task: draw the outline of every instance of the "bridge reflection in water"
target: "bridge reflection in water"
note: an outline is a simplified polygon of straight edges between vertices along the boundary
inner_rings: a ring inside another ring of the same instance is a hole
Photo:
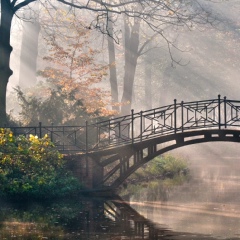
[[[186,225],[182,231],[177,231],[169,229],[164,225],[157,224],[150,220],[144,217],[130,206],[128,202],[123,201],[118,195],[110,199],[98,198],[82,198],[71,200],[64,199],[64,200],[46,204],[36,203],[32,204],[26,203],[17,207],[8,202],[7,205],[1,202],[0,209],[0,239],[65,239],[71,240],[75,239],[82,240],[139,240],[141,239],[150,240],[218,240],[212,235],[206,235],[202,234],[185,232],[188,226]],[[240,240],[240,238],[235,237],[233,238],[223,238],[231,240]],[[194,219],[193,222],[197,223],[198,219]],[[196,233],[199,230],[195,229]]]
[[[123,183],[126,178],[144,164],[159,155],[173,149],[192,144],[207,142],[221,141],[240,142],[240,101],[223,98],[219,95],[217,99],[189,102],[183,102],[178,103],[175,99],[173,104],[166,106],[136,113],[133,110],[130,115],[120,117],[101,122],[91,123],[86,122],[86,126],[42,126],[40,122],[39,127],[19,127],[11,128],[16,135],[23,134],[36,134],[41,137],[45,134],[48,134],[59,150],[67,155],[70,159],[74,158],[86,167],[86,176],[91,175],[92,182],[90,188],[103,190],[118,188]]]
[[[37,203],[26,203],[15,206],[10,203],[1,203],[0,208],[0,239],[63,239],[74,240],[72,239],[85,240],[134,240],[138,240],[142,239],[149,240],[191,240],[214,240],[215,238],[208,235],[198,234],[194,234],[183,232],[176,232],[145,218],[131,207],[128,203],[122,200],[118,195],[111,199],[97,198],[84,198],[65,200],[45,204]]]
[[[168,240],[172,239],[179,240],[189,240],[187,239],[196,240],[203,240],[205,239],[212,240],[217,239],[208,235],[188,233],[186,232],[175,232],[165,227],[155,223],[147,219],[140,214],[136,211],[126,202],[122,200],[119,196],[115,196],[115,198],[107,200],[100,199],[96,200],[92,200],[90,208],[82,213],[83,218],[80,218],[82,222],[80,224],[82,227],[82,231],[81,236],[86,238],[79,238],[82,239],[102,239],[106,240],[135,239],[160,240]]]

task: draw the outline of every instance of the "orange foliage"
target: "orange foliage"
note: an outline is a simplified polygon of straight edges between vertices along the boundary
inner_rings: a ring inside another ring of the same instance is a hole
[[[91,30],[82,27],[83,24],[75,17],[70,15],[68,18],[68,22],[61,22],[61,25],[67,25],[67,34],[63,29],[61,34],[55,34],[46,38],[47,44],[49,51],[49,55],[44,57],[48,67],[41,71],[39,71],[39,74],[46,79],[51,88],[56,89],[60,89],[67,95],[72,94],[75,99],[79,99],[82,101],[85,108],[88,113],[98,112],[99,116],[108,116],[117,113],[108,109],[110,102],[110,93],[102,88],[100,87],[100,83],[107,74],[108,66],[98,63],[97,62],[96,57],[99,52],[98,50],[91,48],[89,41],[91,36]],[[65,14],[63,11],[57,14]],[[57,16],[62,20],[61,16]]]

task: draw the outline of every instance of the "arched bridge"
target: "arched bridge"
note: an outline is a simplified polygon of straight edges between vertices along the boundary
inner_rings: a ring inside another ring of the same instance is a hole
[[[84,160],[87,168],[90,160],[94,162],[93,184],[94,188],[103,188],[107,187],[114,188],[118,187],[126,178],[142,165],[155,157],[168,151],[179,147],[191,144],[214,141],[219,141],[240,142],[240,101],[227,99],[226,97],[222,98],[219,94],[217,99],[188,102],[178,102],[174,100],[173,104],[166,106],[136,113],[132,110],[130,115],[114,118],[100,122],[86,122],[86,126],[42,126],[41,123],[37,127],[11,128],[16,135],[23,134],[35,134],[41,137],[45,134],[48,134],[59,150],[66,154],[70,154],[74,153]]]

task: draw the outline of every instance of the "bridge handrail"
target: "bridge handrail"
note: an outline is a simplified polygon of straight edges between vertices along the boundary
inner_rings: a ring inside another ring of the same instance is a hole
[[[131,143],[134,143],[157,137],[180,132],[206,128],[223,128],[240,126],[240,120],[239,116],[240,100],[230,100],[225,97],[221,98],[219,94],[217,99],[183,102],[179,102],[175,99],[173,104],[135,113],[132,109],[131,114],[117,117],[94,123],[87,123],[83,126],[56,126],[52,125],[48,126],[44,126],[39,122],[39,126],[15,127],[9,126],[16,135],[24,134],[25,135],[33,134],[41,137],[47,134],[59,149],[61,152],[82,152],[84,153]]]

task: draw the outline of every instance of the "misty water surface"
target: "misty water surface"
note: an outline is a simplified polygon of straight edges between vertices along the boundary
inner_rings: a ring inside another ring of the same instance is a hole
[[[131,194],[128,203],[118,196],[113,199],[95,198],[64,199],[50,203],[32,203],[16,204],[1,202],[0,209],[0,239],[27,239],[31,240],[38,239],[101,239],[106,240],[135,239],[173,239],[185,240],[192,239],[226,239],[231,240],[240,238],[240,181],[239,176],[240,164],[238,154],[238,144],[216,144],[203,144],[199,146],[189,146],[172,153],[185,155],[188,159],[191,175],[190,181],[167,192],[167,198],[163,201],[161,195],[152,194],[137,196]],[[145,192],[151,193],[151,189]]]
[[[150,195],[144,196],[140,199],[132,198],[131,206],[145,216],[155,222],[166,226],[174,231],[185,231],[190,233],[205,234],[220,239],[240,239],[240,165],[239,144],[235,143],[208,143],[186,147],[177,151],[177,154],[184,154],[188,158],[188,162],[191,170],[191,178],[189,182],[168,192],[168,201],[160,201],[161,197],[156,198],[156,189],[153,194],[154,198]]]

